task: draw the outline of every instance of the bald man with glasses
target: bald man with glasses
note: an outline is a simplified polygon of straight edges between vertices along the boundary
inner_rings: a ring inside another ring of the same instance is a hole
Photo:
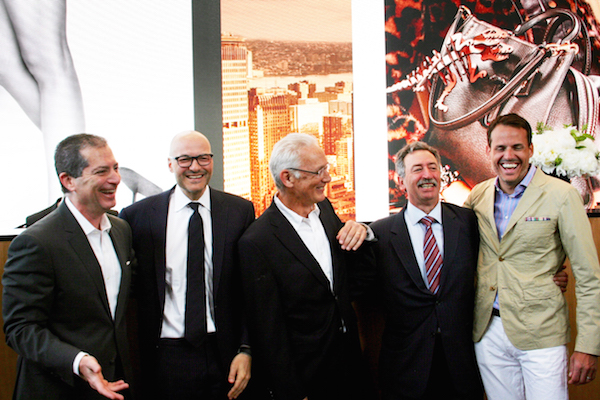
[[[215,399],[236,398],[242,394],[250,378],[251,355],[247,332],[242,322],[242,306],[237,249],[237,240],[254,219],[254,208],[251,201],[208,187],[214,165],[209,140],[201,132],[187,131],[176,135],[172,140],[168,162],[177,184],[166,192],[142,200],[124,209],[120,215],[132,226],[134,248],[139,264],[135,286],[137,295],[142,379],[145,399]]]

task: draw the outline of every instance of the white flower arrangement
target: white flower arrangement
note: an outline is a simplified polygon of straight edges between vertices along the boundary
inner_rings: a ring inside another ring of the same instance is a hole
[[[547,173],[570,178],[577,177],[587,177],[600,174],[600,153],[594,143],[594,137],[585,132],[586,126],[581,133],[574,127],[569,125],[555,131],[542,123],[538,123],[536,132],[533,133],[532,138],[534,153],[529,162]]]

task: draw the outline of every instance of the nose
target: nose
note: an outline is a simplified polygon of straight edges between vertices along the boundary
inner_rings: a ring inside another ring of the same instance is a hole
[[[423,178],[428,179],[430,179],[434,177],[434,172],[428,167],[427,167],[423,169]]]
[[[121,179],[120,173],[118,169],[113,169],[108,181],[112,184],[117,185],[120,183]]]
[[[196,169],[194,169],[194,161],[197,165],[197,167],[195,168],[203,168],[200,164],[198,159],[193,157],[191,165],[188,168],[191,170],[198,170]]]
[[[323,174],[322,179],[323,182],[327,182],[327,183],[331,181],[331,176],[328,170],[324,170]]]

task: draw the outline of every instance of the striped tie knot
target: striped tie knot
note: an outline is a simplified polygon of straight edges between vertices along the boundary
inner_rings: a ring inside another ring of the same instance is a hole
[[[420,221],[420,223],[424,224],[427,227],[425,228],[429,228],[434,222],[437,222],[433,217],[429,216],[424,216]]]

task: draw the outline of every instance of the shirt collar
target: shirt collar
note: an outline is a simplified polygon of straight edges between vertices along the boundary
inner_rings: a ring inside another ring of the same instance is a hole
[[[320,210],[317,204],[315,204],[313,210],[309,214],[309,218],[305,218],[289,208],[280,200],[276,194],[274,197],[274,201],[277,207],[282,213],[290,222],[293,226],[298,227],[304,220],[310,219],[311,215],[315,215],[318,218],[320,214]]]
[[[438,223],[442,224],[441,206],[441,202],[439,201],[429,214],[427,214],[423,211],[414,205],[409,201],[406,206],[405,217],[407,218],[407,222],[413,225],[418,224],[422,218],[428,215],[430,216],[435,219]]]
[[[530,163],[529,171],[517,186],[512,194],[508,194],[504,193],[500,187],[499,183],[499,179],[497,176],[495,182],[496,191],[501,192],[505,194],[510,197],[520,197],[531,182],[536,171],[537,167],[531,164]]]
[[[172,195],[173,197],[173,204],[175,213],[182,210],[186,208],[191,201],[186,195],[178,184],[175,189]],[[210,187],[207,186],[206,189],[202,195],[196,202],[201,203],[202,207],[208,209],[209,212],[211,210],[210,191]]]
[[[69,209],[86,235],[86,236],[95,231],[109,232],[112,225],[111,224],[106,214],[103,214],[101,218],[100,227],[101,229],[99,230],[88,221],[83,215],[75,206],[71,201],[68,196],[65,196],[65,201],[66,205]]]

